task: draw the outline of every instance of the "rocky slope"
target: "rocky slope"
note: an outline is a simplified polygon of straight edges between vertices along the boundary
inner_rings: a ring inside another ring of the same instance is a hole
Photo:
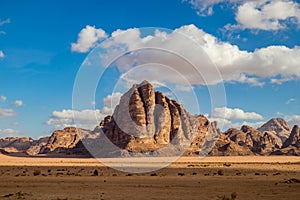
[[[275,133],[277,136],[281,138],[282,142],[286,142],[285,141],[289,136],[291,132],[291,128],[284,119],[280,118],[274,118],[268,121],[268,122],[264,124],[259,128],[258,127],[258,131],[265,132],[267,132],[266,131]]]
[[[271,155],[300,155],[300,128],[295,125],[291,131],[290,127],[282,118],[276,118],[272,119],[257,129],[244,125],[240,130],[232,128],[223,133],[219,130],[216,122],[210,123],[208,119],[202,115],[191,115],[185,110],[183,106],[176,101],[169,98],[162,93],[154,90],[152,85],[146,81],[142,83],[133,85],[131,89],[121,97],[119,105],[115,109],[113,115],[105,117],[93,131],[88,131],[83,129],[72,127],[68,127],[62,130],[54,131],[51,136],[35,140],[31,138],[25,137],[8,138],[0,139],[0,149],[2,153],[17,152],[22,152],[28,155],[49,154],[54,156],[69,155],[73,155],[90,156],[90,151],[93,156],[106,157],[111,157],[122,154],[123,156],[135,154],[166,156],[183,154],[188,155],[194,154],[218,156]]]
[[[81,140],[82,137],[82,139],[90,134],[89,131],[84,130],[73,127],[68,127],[62,130],[57,130],[53,132],[53,133],[48,140],[42,147],[39,152],[39,154],[53,154],[72,155],[84,155],[88,156],[90,154],[89,153],[83,144]]]
[[[34,155],[39,153],[40,149],[43,145],[45,145],[49,138],[50,137],[43,137],[37,140],[35,140],[29,137],[9,137],[5,138],[1,138],[0,141],[0,149],[1,149],[7,153],[22,153],[20,152],[30,155]]]
[[[102,121],[99,126],[110,141],[120,148],[132,152],[138,153],[151,152],[165,147],[168,145],[179,146],[190,145],[189,151],[199,151],[210,126],[210,123],[207,118],[201,115],[197,116],[192,116],[178,103],[174,100],[170,99],[160,92],[154,91],[153,86],[149,83],[145,81],[138,85],[134,85],[130,90],[121,97],[120,103],[116,108],[112,116],[108,116]]]
[[[221,134],[217,141],[215,146],[210,154],[213,155],[266,155],[272,152],[276,149],[280,148],[281,143],[276,135],[271,134],[267,132],[263,133],[249,126],[242,126],[240,130],[232,128]]]

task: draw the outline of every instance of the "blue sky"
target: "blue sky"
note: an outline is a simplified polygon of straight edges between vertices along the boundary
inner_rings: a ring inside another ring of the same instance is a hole
[[[227,99],[226,105],[215,108],[211,107],[209,94],[205,85],[192,82],[193,88],[200,102],[200,112],[214,119],[220,118],[225,111],[227,115],[225,128],[231,126],[237,127],[244,123],[256,126],[273,117],[284,117],[291,125],[300,122],[300,95],[299,91],[300,68],[300,29],[300,1],[282,0],[256,2],[239,0],[223,1],[218,2],[198,0],[186,1],[177,0],[169,1],[154,0],[145,2],[137,1],[63,1],[19,1],[9,0],[0,2],[0,130],[0,137],[15,135],[28,135],[36,138],[43,135],[49,135],[54,129],[69,125],[71,121],[72,99],[73,86],[80,66],[89,54],[92,48],[105,39],[110,38],[119,28],[127,34],[130,28],[159,27],[168,29],[170,34],[175,28],[186,33],[190,30],[200,42],[204,39],[203,47],[212,61],[220,71],[223,78]],[[118,99],[126,87],[112,94],[104,89],[97,91],[96,108],[100,118],[107,113],[104,107],[110,104],[110,99]],[[114,84],[119,79],[111,70],[106,76],[105,84]],[[193,104],[187,100],[184,104],[193,113]],[[92,42],[88,34],[82,34],[81,40],[79,33],[89,33],[93,35]],[[82,118],[89,117],[90,112],[86,110]],[[170,78],[171,83],[179,87],[179,83],[173,82]],[[160,79],[161,84],[168,82]],[[226,56],[221,52],[227,52]],[[133,41],[127,40],[128,44]]]

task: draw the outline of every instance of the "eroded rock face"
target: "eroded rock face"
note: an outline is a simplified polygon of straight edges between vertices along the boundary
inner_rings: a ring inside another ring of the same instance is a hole
[[[271,133],[267,132],[263,133],[250,126],[242,126],[240,130],[232,128],[221,134],[220,138],[217,140],[216,145],[210,154],[213,155],[233,155],[231,156],[240,155],[267,155],[281,147],[281,140],[275,135]]]
[[[41,150],[47,143],[50,137],[42,137],[40,138],[33,143],[26,151],[27,154],[30,155],[35,155],[39,154]]]
[[[174,100],[170,99],[163,94],[154,90],[152,85],[146,81],[144,82],[138,85],[134,85],[130,90],[121,97],[119,105],[115,109],[113,116],[108,116],[101,122],[99,127],[103,130],[104,134],[117,146],[132,152],[145,152],[154,151],[164,147],[169,144],[174,145],[181,145],[187,142],[192,143],[191,151],[201,147],[205,136],[209,128],[210,124],[206,117],[202,116],[192,116],[178,103]]]
[[[298,125],[295,125],[293,128],[291,133],[288,139],[284,142],[283,146],[284,148],[289,146],[293,146],[299,148],[300,148],[300,129]]]
[[[21,152],[25,151],[32,146],[35,142],[36,141],[29,137],[6,137],[8,138],[4,138],[0,139],[0,148],[1,148],[7,152]]]
[[[68,127],[63,130],[58,130],[54,131],[45,145],[41,148],[39,153],[42,154],[57,153],[71,155],[89,155],[88,151],[86,149],[82,143],[80,138],[79,131],[84,131],[84,130],[73,127]]]
[[[272,118],[272,119],[268,121],[268,122],[264,124],[259,128],[257,129],[261,132],[273,131],[275,132],[277,136],[281,138],[282,142],[286,142],[285,141],[289,136],[291,132],[291,128],[284,119],[280,118]]]

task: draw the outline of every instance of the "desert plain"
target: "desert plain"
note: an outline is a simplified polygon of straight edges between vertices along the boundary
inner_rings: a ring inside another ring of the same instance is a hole
[[[54,200],[63,199],[68,200],[91,199],[191,199],[199,200],[204,199],[236,199],[247,200],[288,199],[295,200],[299,199],[300,189],[300,157],[290,156],[257,156],[207,157],[203,158],[197,157],[181,157],[171,164],[159,170],[140,173],[123,172],[107,166],[93,158],[73,158],[19,157],[0,155],[0,199],[45,199]],[[147,167],[143,159],[128,160],[124,157],[124,161],[111,159],[104,160],[111,166],[117,166],[123,163],[133,166]],[[155,159],[155,163],[164,162],[165,158]]]

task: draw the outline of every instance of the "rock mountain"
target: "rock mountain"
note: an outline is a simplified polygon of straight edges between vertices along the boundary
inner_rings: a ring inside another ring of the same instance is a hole
[[[272,119],[257,129],[247,126],[242,126],[240,130],[232,128],[224,132],[219,131],[216,121],[211,123],[204,115],[192,115],[187,112],[182,105],[176,101],[169,98],[162,93],[154,90],[152,85],[146,81],[139,84],[132,85],[132,88],[121,97],[119,105],[115,109],[113,115],[105,117],[95,129],[91,131],[72,127],[67,127],[63,130],[54,131],[51,136],[36,140],[26,137],[8,138],[0,139],[0,149],[2,153],[21,153],[29,155],[45,154],[55,156],[67,155],[80,156],[91,156],[89,152],[103,152],[107,153],[107,146],[109,142],[112,153],[106,154],[99,154],[99,156],[112,156],[121,154],[126,156],[126,154],[139,153],[163,156],[178,154],[192,155],[200,153],[204,155],[208,154],[212,156],[258,155],[300,155],[300,130],[298,126],[290,127],[283,119],[277,118]]]

